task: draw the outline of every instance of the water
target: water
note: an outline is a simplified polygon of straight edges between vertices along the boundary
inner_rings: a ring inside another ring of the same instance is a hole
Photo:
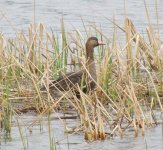
[[[143,0],[126,0],[126,13],[124,10],[124,0],[56,0],[36,0],[36,4],[35,19],[36,23],[41,22],[45,24],[50,30],[51,27],[54,31],[59,32],[60,30],[60,22],[62,17],[64,18],[66,25],[67,31],[72,31],[75,29],[79,29],[83,34],[84,30],[81,18],[83,19],[86,25],[90,25],[95,23],[97,26],[101,26],[102,30],[112,38],[113,26],[106,18],[112,19],[114,17],[119,25],[123,27],[125,13],[132,19],[135,25],[140,32],[144,33],[148,22],[146,16]],[[140,135],[135,139],[132,132],[127,132],[123,139],[117,136],[113,139],[102,141],[98,141],[91,143],[87,143],[83,138],[83,134],[77,134],[71,135],[64,133],[64,127],[62,123],[56,119],[51,122],[54,135],[56,141],[61,141],[56,145],[57,149],[65,150],[69,149],[80,150],[110,150],[140,150],[144,149],[153,150],[163,150],[162,125],[146,130],[145,138]],[[33,1],[11,0],[1,0],[0,5],[0,31],[5,35],[10,37],[14,37],[15,33],[22,31],[27,32],[27,28],[29,24],[33,22]],[[49,148],[48,130],[47,121],[45,121],[44,126],[42,131],[40,133],[40,126],[34,126],[32,133],[31,135],[28,130],[24,130],[27,135],[28,143],[28,149],[33,150],[38,149],[43,150]],[[8,150],[23,149],[22,143],[17,126],[12,127],[12,141],[6,143],[2,142],[1,143],[0,149],[4,150]],[[155,11],[155,0],[147,0],[151,22],[156,29],[157,25]],[[159,17],[160,30],[161,36],[163,33],[163,0],[157,0],[159,5],[158,7]],[[26,116],[25,114],[23,121],[27,125],[30,121],[36,117],[32,116]],[[67,122],[70,126],[74,126],[76,121],[72,120],[68,120]]]
[[[144,149],[151,150],[162,150],[163,148],[163,143],[162,126],[160,125],[156,126],[152,128],[146,129],[145,136],[142,136],[140,131],[138,137],[134,138],[134,132],[130,131],[125,132],[123,139],[118,136],[111,139],[104,140],[104,141],[86,142],[83,137],[84,137],[83,133],[79,133],[71,135],[64,132],[64,125],[66,122],[67,128],[71,128],[78,125],[79,124],[78,120],[73,120],[69,119],[65,121],[60,121],[56,119],[52,119],[51,122],[51,131],[52,135],[57,143],[59,144],[56,144],[56,148],[62,150],[69,150],[67,149],[74,150],[127,150],[146,150]],[[23,135],[27,137],[28,145],[27,149],[30,150],[36,150],[34,149],[44,150],[49,148],[49,140],[48,125],[47,118],[43,116],[43,120],[41,124],[43,125],[41,130],[40,131],[40,126],[36,124],[32,129],[32,133],[26,128],[22,127]],[[20,136],[18,127],[17,127],[15,122],[15,126],[13,126],[12,131],[12,141],[6,143],[2,142],[1,145],[0,149],[5,150],[15,150],[23,149],[23,147]],[[21,121],[19,122],[23,125],[24,124],[27,128],[36,118],[36,116],[30,115],[23,115],[25,116],[21,116]],[[52,114],[53,118],[57,114]]]
[[[66,0],[36,0],[35,19],[37,23],[41,22],[45,24],[48,28],[52,28],[55,31],[60,31],[60,23],[62,16],[64,19],[66,24],[67,32],[76,29],[74,28],[81,30],[79,31],[84,31],[81,16],[86,25],[94,23],[99,26],[107,33],[109,37],[112,37],[111,33],[113,32],[112,28],[113,26],[106,18],[112,19],[114,17],[119,25],[123,26],[124,22],[124,17],[126,13],[133,21],[136,26],[140,32],[144,33],[148,22],[146,16],[143,0],[126,0],[126,6],[125,4],[126,11],[124,11],[124,0],[70,0],[72,1]],[[1,0],[0,7],[0,31],[10,36],[13,36],[15,32],[23,31],[27,31],[29,24],[33,22],[34,17],[34,11],[33,0],[26,2],[21,1],[23,0]],[[155,9],[155,0],[148,0],[147,3],[148,8],[151,22],[155,27],[157,25]],[[162,35],[163,25],[163,0],[157,0],[158,2],[159,21],[161,33]]]

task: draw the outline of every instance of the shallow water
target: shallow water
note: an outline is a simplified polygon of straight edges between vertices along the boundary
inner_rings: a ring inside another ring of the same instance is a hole
[[[69,150],[67,149],[74,150],[127,150],[146,150],[144,149],[151,150],[162,150],[163,148],[163,137],[162,126],[160,125],[156,126],[152,128],[146,129],[145,136],[142,136],[140,131],[138,137],[135,138],[134,135],[133,131],[129,131],[125,132],[123,139],[118,136],[111,139],[107,139],[103,141],[97,141],[89,143],[84,140],[84,135],[81,133],[71,135],[71,134],[64,133],[64,126],[65,122],[66,124],[69,128],[75,127],[74,126],[78,125],[78,120],[73,120],[69,119],[64,122],[57,119],[52,119],[51,122],[51,132],[54,138],[57,142],[56,147],[56,149],[65,150]],[[47,117],[42,117],[45,118],[41,122],[42,126],[43,125],[41,130],[40,131],[40,126],[36,124],[32,129],[32,133],[26,128],[22,127],[23,135],[27,137],[23,139],[27,139],[28,143],[27,149],[32,150],[38,149],[40,150],[44,150],[49,148],[49,137],[48,128]],[[12,141],[6,143],[2,142],[1,143],[0,149],[5,150],[10,150],[23,149],[23,147],[19,133],[19,130],[15,122],[15,126],[12,129]],[[21,120],[20,123],[24,122],[23,123],[26,127],[29,126],[32,121],[36,119],[36,117],[32,115],[23,115],[25,116],[21,116]],[[56,116],[56,114],[52,114],[52,116]]]
[[[60,32],[60,21],[63,16],[66,24],[67,31],[72,31],[76,28],[84,33],[84,30],[81,18],[81,16],[87,26],[94,23],[98,26],[101,26],[102,30],[112,38],[113,26],[106,18],[112,19],[114,15],[116,20],[119,25],[123,26],[123,22],[125,13],[131,18],[140,32],[144,34],[147,22],[146,15],[143,0],[126,0],[126,13],[124,10],[124,1],[122,0],[64,0],[36,0],[36,6],[35,19],[37,23],[42,22],[49,28],[51,28],[55,31]],[[132,132],[127,132],[123,139],[117,136],[113,139],[102,141],[98,141],[91,143],[87,143],[83,138],[83,134],[75,134],[71,136],[64,133],[64,128],[60,121],[56,120],[51,121],[55,140],[60,142],[56,145],[57,149],[65,150],[69,149],[80,150],[106,150],[140,150],[144,149],[153,150],[163,150],[163,144],[162,125],[146,130],[145,138],[140,135],[135,139]],[[8,36],[13,37],[16,32],[22,31],[27,32],[27,28],[29,24],[33,22],[33,1],[11,0],[0,0],[0,32],[2,32]],[[49,148],[48,130],[47,121],[44,121],[44,127],[40,133],[40,126],[34,126],[32,133],[31,135],[27,129],[26,131],[28,142],[28,149],[31,150],[39,149],[42,150]],[[23,149],[22,142],[20,137],[18,128],[16,126],[12,128],[12,141],[5,143],[1,141],[0,149],[5,150],[12,150]],[[148,6],[151,22],[155,28],[157,27],[155,11],[155,0],[148,0]],[[163,33],[163,0],[158,0],[159,6],[158,5],[159,19],[160,28],[161,36]],[[35,117],[29,115],[27,116],[25,115],[23,120],[24,124],[28,124]],[[68,120],[67,122],[70,126],[74,126],[74,120]],[[59,140],[65,139],[62,141]]]

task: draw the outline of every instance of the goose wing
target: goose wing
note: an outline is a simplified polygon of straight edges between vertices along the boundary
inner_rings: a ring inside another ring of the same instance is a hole
[[[81,84],[84,73],[83,71],[78,71],[80,72],[72,72],[61,76],[56,80],[52,82],[49,86],[50,90],[51,89],[55,88],[61,91],[66,91],[78,84],[80,85]]]

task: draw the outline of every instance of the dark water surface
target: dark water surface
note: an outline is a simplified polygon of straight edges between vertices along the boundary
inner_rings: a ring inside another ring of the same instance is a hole
[[[35,19],[37,23],[40,22],[44,23],[48,28],[51,28],[55,31],[60,31],[60,21],[63,16],[66,24],[67,31],[71,31],[75,28],[79,29],[82,32],[84,32],[83,23],[82,25],[81,16],[87,25],[95,23],[97,26],[101,26],[105,33],[109,35],[113,32],[112,29],[113,26],[106,18],[112,19],[114,15],[119,25],[123,26],[124,17],[125,13],[124,8],[124,0],[36,0],[36,6]],[[140,135],[135,139],[133,133],[127,132],[123,139],[116,137],[113,139],[103,141],[99,141],[91,143],[85,142],[83,138],[83,134],[77,134],[67,137],[68,135],[64,133],[64,128],[63,124],[59,121],[53,120],[51,122],[54,135],[56,141],[60,141],[58,145],[56,145],[57,149],[66,150],[68,149],[72,150],[146,150],[163,150],[163,144],[162,125],[146,130],[146,133],[144,137]],[[27,33],[27,28],[29,24],[33,22],[34,15],[33,8],[33,1],[31,0],[26,1],[20,0],[0,0],[0,31],[6,35],[12,37],[14,37],[15,32],[23,31]],[[146,16],[143,0],[126,0],[126,13],[134,22],[139,31],[143,33],[147,25],[147,21]],[[45,125],[40,133],[40,126],[35,126],[33,130],[31,135],[28,130],[24,130],[27,135],[28,147],[29,150],[35,150],[37,149],[42,150],[49,149],[49,141],[48,126],[45,120]],[[19,133],[18,127],[13,127],[12,134],[12,141],[7,143],[1,142],[0,149],[5,150],[16,150],[23,149],[22,142]],[[155,9],[155,0],[149,0],[147,1],[151,22],[156,28],[157,26],[156,16]],[[159,16],[159,20],[161,35],[163,34],[163,0],[157,0],[159,5],[158,8]],[[25,124],[31,121],[34,116],[24,116],[23,120]],[[73,120],[69,120],[67,123],[71,126],[75,125]],[[63,142],[59,140],[64,139]]]

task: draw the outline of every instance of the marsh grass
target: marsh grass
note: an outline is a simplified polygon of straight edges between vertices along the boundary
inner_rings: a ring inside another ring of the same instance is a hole
[[[99,140],[103,140],[109,137],[119,134],[123,136],[124,132],[129,129],[133,129],[136,137],[141,132],[144,136],[146,127],[151,127],[158,122],[153,110],[158,107],[161,113],[163,111],[162,104],[163,85],[162,82],[162,62],[158,55],[161,45],[158,34],[153,29],[151,23],[147,28],[148,39],[144,39],[142,35],[138,32],[130,19],[126,17],[124,28],[119,27],[113,20],[114,27],[113,40],[104,33],[101,29],[93,24],[90,31],[84,26],[87,37],[95,33],[98,38],[108,43],[105,47],[98,47],[96,53],[97,75],[98,78],[96,83],[97,87],[95,90],[85,94],[82,90],[82,84],[77,87],[80,94],[80,101],[74,94],[72,99],[68,99],[68,92],[64,93],[61,98],[55,100],[49,91],[49,84],[60,75],[70,71],[76,71],[82,68],[86,70],[85,49],[85,40],[79,30],[72,33],[67,33],[62,18],[61,23],[61,37],[47,30],[43,24],[34,25],[30,25],[27,36],[23,33],[16,34],[14,39],[8,39],[1,34],[0,37],[0,52],[1,56],[0,67],[0,82],[1,86],[0,93],[0,108],[1,106],[0,119],[1,127],[8,139],[11,135],[12,119],[12,114],[16,115],[32,110],[37,112],[38,116],[27,128],[32,128],[38,120],[42,124],[41,117],[48,113],[48,121],[49,133],[50,149],[55,149],[55,141],[51,129],[49,113],[58,111],[63,113],[70,110],[75,110],[79,116],[80,120],[80,127],[85,135],[85,139],[90,141]],[[123,31],[126,41],[125,45],[121,46],[116,43],[116,36],[119,29]],[[23,138],[19,122],[17,122],[23,144],[25,149],[27,148],[26,142]],[[42,85],[46,86],[47,93],[45,95],[39,90]],[[78,127],[74,131],[75,134],[79,130]],[[21,109],[17,106],[21,104]]]

